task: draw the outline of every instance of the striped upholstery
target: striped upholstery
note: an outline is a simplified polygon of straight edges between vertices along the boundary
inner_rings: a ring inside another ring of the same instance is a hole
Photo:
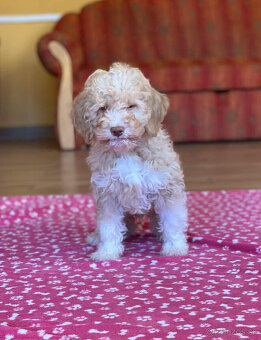
[[[160,91],[169,93],[175,91],[175,92],[184,91],[193,91],[212,90],[216,91],[234,89],[240,89],[259,88],[261,83],[261,63],[256,62],[242,63],[235,63],[234,64],[230,63],[224,63],[212,65],[203,64],[185,65],[179,65],[173,64],[165,65],[160,67],[156,65],[146,66],[134,64],[140,67],[144,73],[150,80],[151,84]],[[85,68],[78,71],[74,74],[75,85],[74,88],[75,95],[80,91],[86,78],[94,70],[91,68]]]
[[[86,77],[97,68],[107,68],[113,61],[124,61],[141,68],[154,87],[169,94],[171,105],[166,124],[174,139],[179,141],[261,138],[261,132],[256,125],[261,118],[259,90],[261,86],[261,0],[103,0],[87,5],[77,14],[67,14],[57,24],[52,32],[41,39],[38,45],[39,56],[48,70],[56,75],[60,74],[59,66],[48,50],[47,43],[54,38],[66,46],[73,60],[74,96],[82,89]]]
[[[101,65],[107,65],[116,59],[139,64],[152,64],[173,62],[210,61],[217,62],[236,59],[245,60],[259,59],[261,54],[261,4],[260,0],[151,0],[106,0],[89,5],[83,8],[80,14],[80,20],[83,33],[83,42],[86,64],[95,68]]]
[[[261,63],[254,61],[247,61],[241,62],[236,61],[232,62],[219,62],[207,64],[202,63],[180,64],[173,63],[157,67],[151,66],[142,68],[146,76],[150,79],[152,84],[161,91],[165,92],[182,91],[193,91],[212,90],[216,91],[234,89],[240,89],[259,88],[261,83]]]
[[[175,93],[169,95],[170,103],[170,108],[164,123],[174,141],[205,141],[261,139],[261,90],[242,91],[212,92],[208,91],[184,93]]]
[[[38,43],[37,49],[39,57],[43,64],[49,72],[57,76],[61,76],[61,69],[59,64],[50,52],[48,48],[49,42],[54,40],[59,42],[65,46],[71,57],[73,69],[73,73],[76,74],[80,68],[85,66],[85,62],[81,39],[81,31],[79,21],[79,15],[71,13],[63,16],[57,23],[54,28],[52,32],[47,34],[42,37]]]

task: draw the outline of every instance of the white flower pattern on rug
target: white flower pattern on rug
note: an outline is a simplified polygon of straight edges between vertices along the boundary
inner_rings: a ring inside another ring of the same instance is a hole
[[[1,340],[74,339],[99,340],[136,339],[216,339],[261,339],[260,267],[261,263],[261,190],[241,191],[193,192],[188,193],[190,252],[186,257],[163,257],[159,255],[160,243],[155,236],[151,235],[147,224],[138,229],[138,234],[125,242],[125,253],[120,261],[93,262],[87,257],[94,249],[85,242],[88,232],[93,230],[95,225],[95,206],[91,195],[0,197],[0,336]]]

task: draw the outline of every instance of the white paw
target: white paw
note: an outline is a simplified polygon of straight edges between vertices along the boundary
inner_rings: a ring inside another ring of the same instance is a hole
[[[165,242],[162,247],[161,251],[161,255],[166,256],[183,256],[188,254],[189,247],[188,246],[187,242],[183,240],[178,240],[174,242]]]
[[[86,240],[89,245],[97,246],[99,243],[99,236],[97,232],[95,231],[93,232],[87,236]]]
[[[100,249],[90,255],[91,259],[94,261],[100,261],[115,260],[119,260],[121,255],[121,253],[113,252],[107,252],[101,251]]]

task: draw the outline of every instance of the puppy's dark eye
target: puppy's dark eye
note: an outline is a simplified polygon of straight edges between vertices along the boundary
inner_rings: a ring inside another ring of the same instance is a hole
[[[128,109],[132,109],[138,106],[135,104],[131,104],[133,105],[129,105],[128,108]]]
[[[105,112],[107,110],[107,106],[102,106],[104,107],[100,107],[98,111]]]

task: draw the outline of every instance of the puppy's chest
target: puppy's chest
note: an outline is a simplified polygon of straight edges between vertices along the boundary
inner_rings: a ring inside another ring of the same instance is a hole
[[[104,193],[109,192],[112,197],[122,205],[125,210],[131,213],[143,213],[151,209],[151,205],[161,190],[166,188],[168,180],[168,171],[157,171],[150,163],[143,160],[135,154],[134,156],[122,157],[117,159],[114,166],[107,173],[94,173],[92,176],[92,181],[95,185],[100,193]]]

